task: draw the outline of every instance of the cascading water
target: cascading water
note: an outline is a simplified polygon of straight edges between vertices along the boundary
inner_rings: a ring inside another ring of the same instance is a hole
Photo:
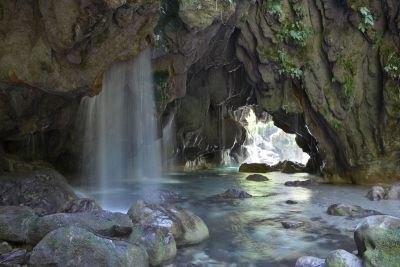
[[[147,50],[130,60],[116,63],[105,72],[103,79],[102,93],[92,98],[86,97],[82,100],[81,109],[82,122],[84,129],[83,170],[83,180],[87,182],[86,188],[97,190],[99,197],[95,199],[104,207],[111,209],[106,192],[113,190],[125,190],[125,184],[135,180],[152,179],[158,179],[161,175],[160,141],[156,141],[157,124],[154,112],[153,88],[151,62],[151,51]],[[123,198],[123,191],[119,195]]]

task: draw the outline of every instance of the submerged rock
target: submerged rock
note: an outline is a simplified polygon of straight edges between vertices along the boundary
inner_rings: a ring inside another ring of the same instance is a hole
[[[218,194],[217,197],[228,198],[250,198],[253,196],[246,192],[241,190],[231,188],[229,189],[223,193],[222,194]]]
[[[289,204],[293,204],[291,205],[296,204],[297,204],[297,202],[292,200],[287,200],[286,203]]]
[[[6,241],[26,243],[28,235],[28,232],[33,225],[35,224],[38,217],[31,208],[23,206],[0,206],[0,239]]]
[[[295,180],[297,181],[291,181],[285,182],[284,186],[314,186],[318,185],[318,182],[317,182],[313,179],[312,178],[304,181]]]
[[[24,249],[20,249],[22,250],[16,250],[9,253],[0,255],[0,266],[13,267],[20,266],[26,264],[29,258],[29,253]]]
[[[161,204],[151,203],[143,200],[139,200],[133,203],[128,212],[129,217],[130,217],[135,225],[149,225],[158,227],[172,233],[175,239],[177,245],[195,244],[209,238],[209,232],[207,226],[200,218],[189,211],[184,210],[180,207],[168,204]]]
[[[400,200],[400,184],[396,184],[388,188],[388,189],[385,195],[385,199],[392,200]]]
[[[268,181],[269,179],[265,176],[258,174],[252,174],[254,175],[249,175],[246,179],[246,180],[257,181]]]
[[[64,177],[56,171],[52,169],[42,169],[44,170],[35,171],[27,175],[23,175],[19,178],[12,179],[6,184],[3,180],[0,184],[0,188],[3,192],[0,199],[2,204],[8,206],[18,206],[22,204],[33,209],[39,209],[42,215],[56,213],[64,204],[70,200],[78,198],[68,184]]]
[[[378,212],[373,210],[366,210],[361,207],[356,205],[342,204],[333,204],[328,207],[327,212],[329,215],[338,216],[343,216],[360,217],[364,217],[374,215],[380,215],[382,214]]]
[[[66,203],[60,208],[58,212],[61,213],[71,213],[84,212],[101,211],[102,209],[100,206],[94,199],[90,198],[82,198],[78,199],[75,199],[71,200]]]
[[[172,234],[165,231],[158,227],[149,225],[138,225],[133,227],[132,232],[129,238],[129,242],[134,243],[136,242],[142,245],[146,250],[148,254],[149,258],[149,264],[153,266],[158,265],[166,261],[173,259],[176,255],[177,251],[176,244],[175,240]]]
[[[28,244],[36,244],[49,233],[54,230],[63,227],[74,226],[82,228],[95,234],[108,237],[123,236],[129,235],[131,233],[133,225],[128,215],[117,212],[115,213],[108,211],[96,211],[98,212],[62,213],[48,215],[39,218],[34,226],[29,231]]]
[[[324,267],[325,265],[325,259],[322,259],[310,256],[303,256],[299,258],[298,258],[296,262],[295,267]]]
[[[305,223],[304,222],[294,221],[282,221],[281,223],[283,227],[287,229],[292,228],[298,228],[305,225]]]
[[[377,201],[384,199],[385,193],[384,189],[382,187],[378,186],[375,186],[371,188],[367,194],[366,197],[370,199],[370,200]]]
[[[146,192],[144,192],[143,197],[145,200],[150,201],[160,201],[175,200],[180,199],[178,194],[175,193],[167,190],[160,189],[157,189]]]
[[[364,219],[358,224],[354,233],[354,238],[358,251],[359,256],[363,257],[365,267],[395,267],[399,266],[400,258],[400,218],[384,215],[382,216],[371,216]]]
[[[243,163],[239,168],[239,172],[244,172],[261,173],[272,172],[273,170],[270,165],[263,163]]]
[[[103,266],[124,267],[128,266],[143,267],[147,267],[149,263],[147,253],[142,246],[135,244],[117,240],[112,240],[97,236],[90,232],[84,229],[73,226],[71,227],[64,227],[53,231],[44,237],[34,248],[30,257],[29,266],[34,267],[51,266],[55,267],[72,266]]]
[[[336,266],[345,267],[362,267],[362,259],[354,255],[353,254],[341,249],[333,251],[327,256],[325,267],[338,267]]]

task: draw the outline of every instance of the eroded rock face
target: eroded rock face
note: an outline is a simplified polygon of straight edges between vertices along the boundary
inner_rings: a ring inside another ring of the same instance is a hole
[[[30,257],[29,266],[37,267],[42,266],[64,266],[68,263],[74,266],[119,266],[117,267],[130,266],[147,267],[149,263],[147,254],[143,247],[138,245],[117,240],[111,240],[97,236],[90,232],[78,227],[65,227],[55,230],[44,237],[34,248]]]

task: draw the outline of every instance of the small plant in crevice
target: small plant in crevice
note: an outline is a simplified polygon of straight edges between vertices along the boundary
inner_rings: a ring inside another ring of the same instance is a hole
[[[279,19],[282,17],[283,13],[281,6],[281,0],[266,0],[268,1],[264,2],[263,7],[265,11],[266,12],[272,15],[273,15]]]
[[[375,49],[381,47],[383,42],[383,37],[384,33],[385,32],[381,31],[374,30],[373,44],[373,48]]]
[[[241,22],[249,22],[249,16],[246,14],[244,14],[241,19]]]
[[[337,61],[341,63],[344,69],[345,85],[344,84],[345,91],[343,96],[347,99],[353,99],[355,98],[354,87],[354,79],[353,75],[357,74],[356,73],[356,70],[353,64],[350,60],[346,60],[342,55],[338,54],[337,57]]]
[[[307,38],[313,35],[314,31],[312,27],[307,27],[303,21],[299,20],[298,21],[286,23],[285,24],[281,29],[281,31],[275,34],[275,36],[279,42],[283,42],[285,41],[289,42],[290,40],[300,44],[302,46],[306,46],[306,42]]]
[[[396,79],[400,80],[400,56],[398,52],[390,52],[388,55],[387,61],[387,65],[384,67],[385,73],[386,71],[389,77],[389,78]]]
[[[358,30],[359,28],[363,34],[364,33],[365,33],[367,25],[369,25],[373,26],[374,24],[374,20],[371,14],[370,13],[369,9],[366,7],[360,7],[359,10],[362,16],[363,16],[363,20],[364,21],[360,22]]]
[[[302,6],[298,5],[296,6],[294,6],[293,9],[296,15],[297,16],[302,19],[303,17],[304,19],[305,15],[303,11]]]

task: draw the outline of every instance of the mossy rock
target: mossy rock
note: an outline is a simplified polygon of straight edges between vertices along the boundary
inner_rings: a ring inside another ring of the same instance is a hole
[[[400,218],[385,215],[383,216],[370,216],[359,223],[354,233],[354,237],[358,250],[359,255],[362,256],[364,261],[363,266],[368,267],[395,267],[399,266],[400,258]]]

